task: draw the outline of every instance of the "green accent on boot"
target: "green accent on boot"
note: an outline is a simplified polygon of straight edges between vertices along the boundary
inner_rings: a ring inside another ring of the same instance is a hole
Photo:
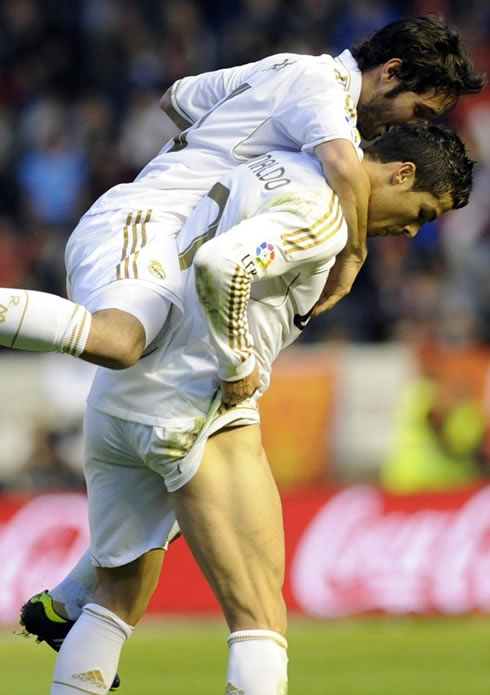
[[[60,623],[65,623],[69,621],[55,612],[52,599],[50,595],[45,591],[33,597],[30,600],[31,603],[41,603],[49,620]]]

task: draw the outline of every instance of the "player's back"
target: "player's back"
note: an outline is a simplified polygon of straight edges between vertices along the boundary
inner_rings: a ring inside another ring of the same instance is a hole
[[[346,97],[345,85],[339,79],[335,60],[328,55],[314,56],[291,54],[278,54],[237,69],[240,83],[235,87],[236,80],[230,84],[230,91],[192,126],[167,144],[155,158],[148,164],[131,184],[123,184],[112,189],[96,202],[88,214],[128,206],[129,200],[134,208],[166,207],[186,217],[197,201],[226,170],[240,163],[273,150],[298,151],[302,149],[311,151],[315,145],[332,137],[348,137],[356,145],[358,136],[355,126],[355,110],[350,123],[343,110]],[[162,194],[162,190],[171,193],[171,198]]]
[[[215,350],[210,339],[208,325],[202,314],[196,295],[193,261],[197,252],[206,241],[240,228],[241,222],[253,224],[258,217],[274,216],[277,221],[283,212],[292,210],[299,226],[307,228],[324,213],[332,198],[332,193],[325,182],[319,161],[307,154],[280,152],[273,152],[237,168],[222,177],[201,201],[184,226],[178,241],[181,270],[186,273],[183,297],[184,315],[174,306],[166,326],[146,356],[130,369],[119,371],[99,369],[89,399],[90,404],[109,414],[143,423],[166,426],[180,421],[182,427],[194,431],[197,423],[207,411],[219,385]],[[322,256],[320,249],[317,259],[306,265],[304,279],[297,269],[273,278],[253,283],[249,311],[249,319],[263,376],[259,396],[268,386],[272,362],[282,348],[296,338],[304,326],[296,320],[296,314],[303,320],[319,295],[333,260],[329,253]],[[340,245],[346,241],[342,232]]]
[[[279,151],[272,151],[261,157],[256,158],[225,174],[200,202],[180,232],[177,242],[182,267],[188,267],[202,244],[231,230],[235,232],[260,229],[256,244],[250,250],[250,262],[270,264],[275,255],[289,254],[294,247],[296,256],[304,256],[304,262],[299,265],[295,263],[281,274],[255,281],[251,285],[247,316],[250,331],[253,336],[255,355],[260,364],[261,380],[258,397],[268,388],[272,364],[280,352],[298,337],[309,321],[312,308],[320,295],[336,254],[344,247],[347,237],[347,229],[340,212],[336,236],[327,243],[319,243],[329,235],[315,237],[316,230],[324,228],[334,216],[330,212],[338,200],[325,180],[321,164],[317,158],[306,153]],[[192,308],[196,303],[195,275],[192,271],[187,275],[183,297],[185,321],[192,315]],[[205,342],[209,344],[207,324],[199,310],[196,317],[191,319]],[[282,226],[283,233],[279,242],[269,232],[268,224]],[[204,230],[196,237],[196,228]]]

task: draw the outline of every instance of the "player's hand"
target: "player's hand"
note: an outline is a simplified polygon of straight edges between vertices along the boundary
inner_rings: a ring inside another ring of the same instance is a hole
[[[260,377],[257,363],[252,373],[240,380],[232,382],[220,381],[220,383],[222,394],[222,400],[225,405],[229,407],[237,405],[242,401],[252,396],[260,385]]]
[[[349,293],[358,274],[367,256],[367,247],[350,253],[346,250],[339,254],[334,265],[329,274],[326,284],[318,301],[313,310],[313,316],[317,316],[322,313],[332,308],[341,299]]]

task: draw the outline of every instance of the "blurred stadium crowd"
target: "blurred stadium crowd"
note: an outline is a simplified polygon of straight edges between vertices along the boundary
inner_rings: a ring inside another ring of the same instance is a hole
[[[433,12],[444,16],[462,36],[477,67],[490,74],[490,4],[481,0],[396,0],[234,0],[28,0],[0,0],[0,286],[23,287],[64,294],[63,246],[81,214],[101,193],[118,182],[131,180],[168,138],[167,125],[158,107],[159,95],[179,77],[255,60],[274,52],[337,53],[396,17]],[[470,206],[426,227],[415,241],[403,238],[374,240],[370,255],[353,292],[322,321],[305,332],[305,341],[333,340],[367,342],[429,338],[453,345],[490,344],[490,89],[458,106],[445,118],[448,124],[458,129],[478,163],[474,191]]]

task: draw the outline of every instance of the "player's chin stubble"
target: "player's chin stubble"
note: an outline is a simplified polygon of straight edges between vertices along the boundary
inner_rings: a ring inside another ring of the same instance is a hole
[[[375,119],[369,107],[358,105],[357,110],[357,127],[363,139],[368,140],[373,140],[377,136]]]

